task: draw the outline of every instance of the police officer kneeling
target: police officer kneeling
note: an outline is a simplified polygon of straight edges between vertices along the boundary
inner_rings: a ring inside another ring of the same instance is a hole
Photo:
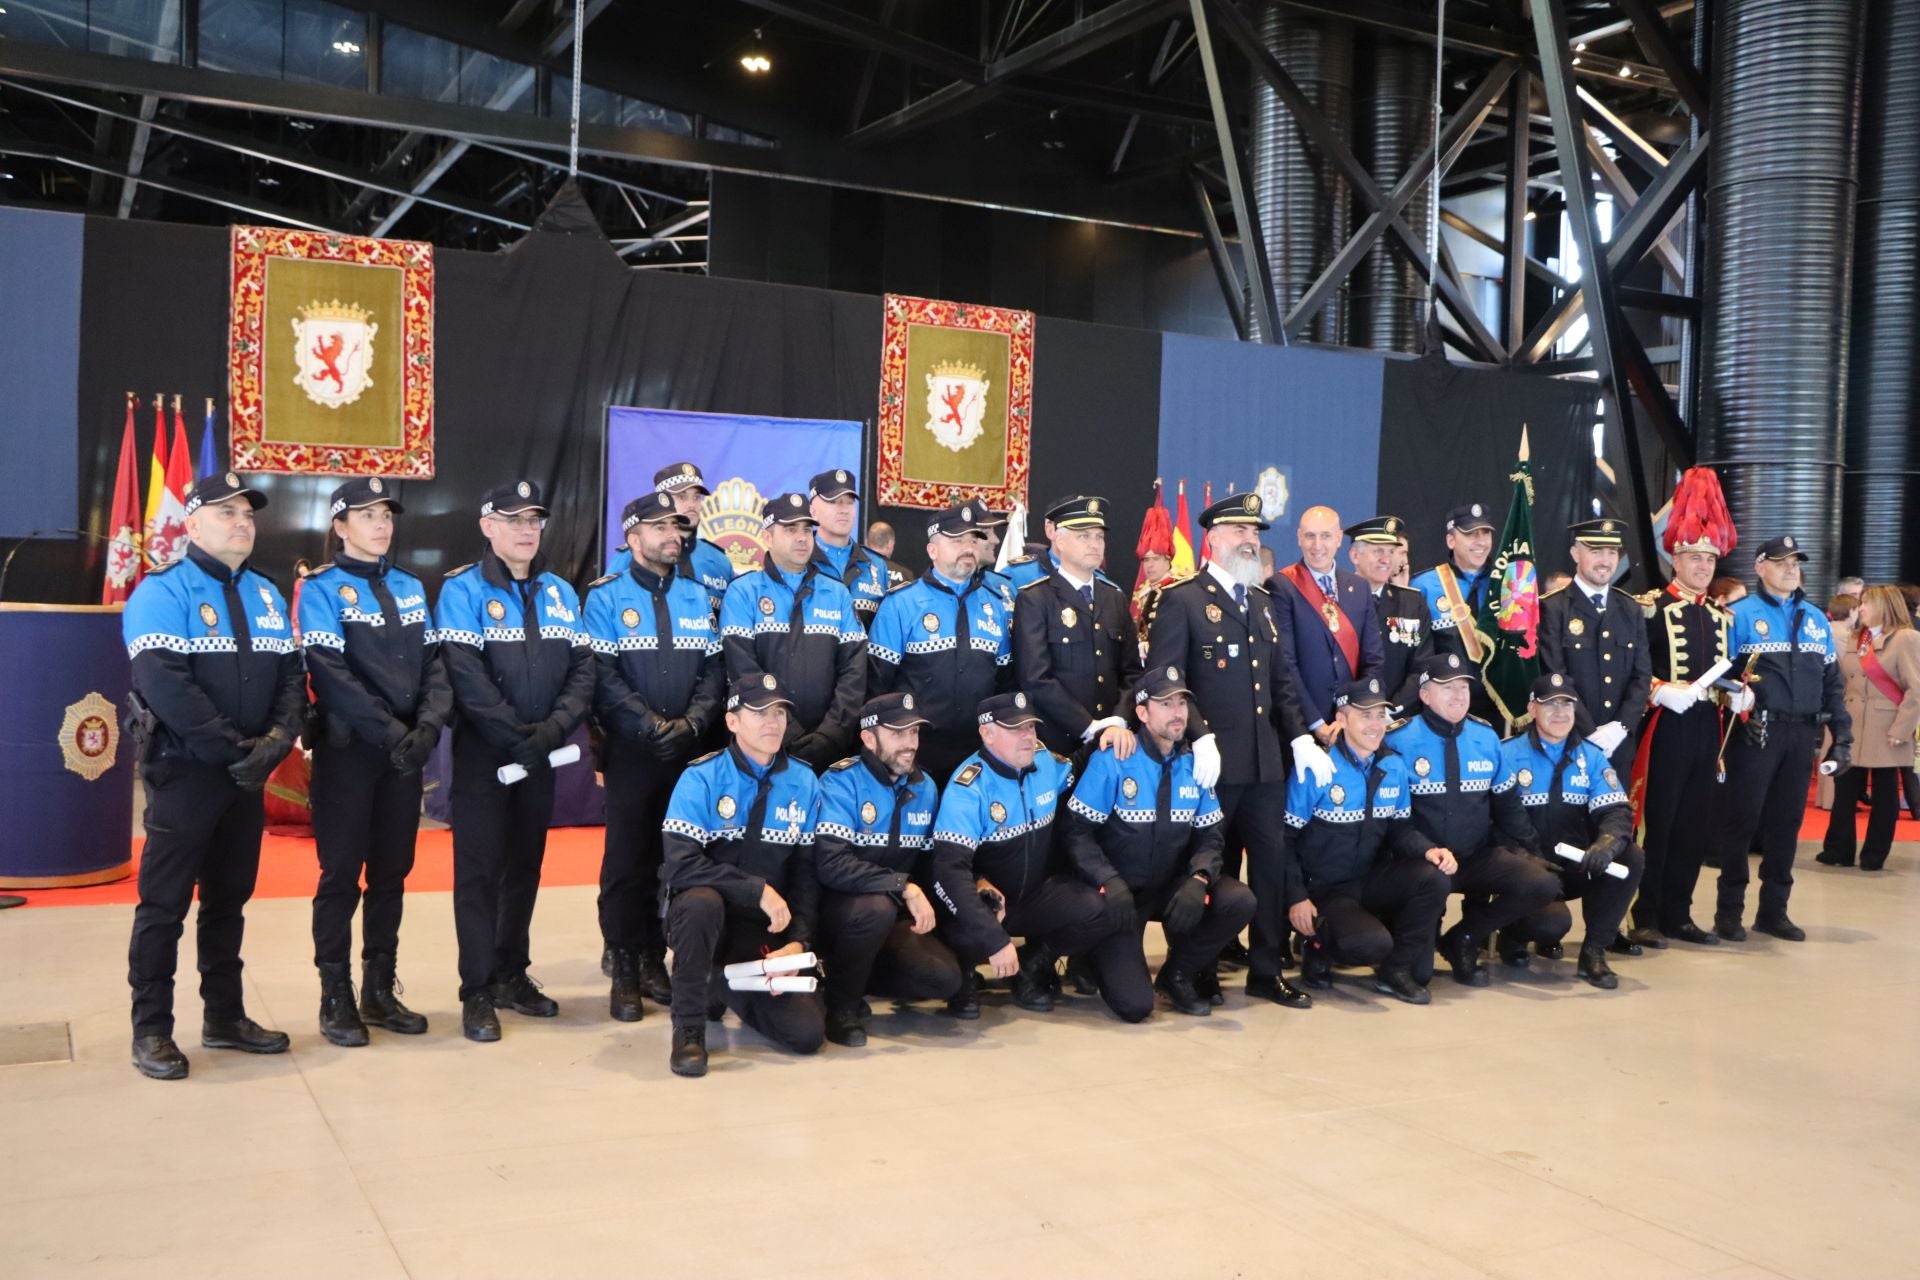
[[[1618,981],[1605,960],[1606,948],[1614,941],[1644,870],[1644,854],[1632,842],[1632,813],[1617,773],[1600,747],[1577,732],[1578,704],[1574,682],[1560,673],[1538,677],[1530,691],[1531,725],[1502,744],[1502,754],[1550,867],[1560,878],[1562,899],[1582,898],[1586,933],[1579,950],[1578,975],[1596,987],[1614,990]],[[1524,963],[1528,939],[1557,953],[1557,941],[1571,929],[1571,915],[1563,901],[1551,903],[1521,920],[1501,935],[1501,955],[1508,963]],[[1557,843],[1584,849],[1582,861],[1571,863],[1550,855]],[[1625,879],[1605,874],[1616,863],[1626,871]]]
[[[189,547],[184,559],[151,574],[136,588],[123,614],[123,633],[131,662],[135,713],[143,735],[140,772],[147,789],[145,820],[148,839],[142,856],[129,956],[134,1066],[152,1079],[181,1079],[189,1066],[173,1039],[173,987],[181,927],[198,885],[197,939],[203,1006],[203,1046],[280,1054],[290,1045],[287,1035],[262,1028],[244,1013],[240,954],[244,908],[255,886],[264,821],[263,790],[270,773],[290,753],[305,700],[304,678],[284,600],[275,586],[247,563],[255,540],[254,514],[267,500],[230,472],[204,478],[190,490],[186,505]]]
[[[425,765],[450,714],[452,699],[423,583],[388,559],[396,515],[404,510],[381,478],[352,479],[335,489],[330,505],[332,534],[341,541],[332,563],[306,579],[297,594],[302,646],[315,700],[305,736],[312,753],[312,813],[320,876],[314,897],[312,929],[322,993],[318,1022],[329,1042],[350,1048],[369,1044],[368,1024],[403,1034],[423,1034],[429,1024],[395,997],[397,950],[405,881],[414,863]],[[366,878],[362,935],[363,984],[357,1011],[350,974],[352,922]]]
[[[919,880],[924,879],[939,791],[931,778],[915,766],[920,731],[928,722],[918,711],[912,694],[895,693],[868,700],[860,715],[860,753],[836,763],[821,777],[822,801],[816,836],[816,866],[821,887],[820,914],[828,1039],[855,1048],[867,1042],[860,1006],[869,992],[902,1001],[953,998],[961,987],[961,968],[950,949],[932,934],[936,915]]]
[[[1054,813],[1073,780],[1068,761],[1038,748],[1037,717],[1022,692],[991,696],[979,703],[977,715],[981,750],[963,760],[942,796],[933,836],[932,875],[944,936],[965,969],[965,986],[949,1007],[958,1017],[976,1016],[972,967],[985,960],[996,978],[1012,978],[1015,1004],[1037,1013],[1052,1010],[1054,960],[1089,953],[1097,967],[1113,968],[1112,954],[1101,951],[1120,931],[1100,891],[1057,872],[1053,841]],[[1017,951],[1011,937],[1017,934],[1026,940],[1025,952]]]
[[[802,954],[814,936],[818,889],[813,855],[820,787],[813,773],[781,750],[794,700],[775,676],[764,674],[732,686],[724,717],[732,744],[691,764],[675,785],[663,827],[667,938],[673,950],[671,1071],[699,1077],[708,1069],[705,1030],[715,966],[747,960]],[[816,1053],[824,1038],[824,1019],[818,995],[729,992],[723,997],[747,1025],[794,1053]]]
[[[1218,991],[1213,969],[1221,948],[1251,921],[1257,903],[1248,887],[1222,873],[1223,815],[1215,792],[1194,780],[1192,751],[1184,741],[1192,697],[1176,666],[1146,671],[1132,698],[1140,721],[1135,748],[1124,760],[1110,748],[1093,754],[1068,803],[1063,832],[1069,857],[1082,878],[1102,891],[1108,912],[1119,927],[1114,943],[1097,949],[1097,980],[1111,1007],[1127,1022],[1139,1021],[1151,1011],[1155,989],[1180,1013],[1205,1017],[1211,1012],[1210,999],[1198,987]],[[1169,956],[1150,986],[1141,935],[1150,920],[1163,922]]]
[[[1392,710],[1381,680],[1376,676],[1350,683],[1336,695],[1335,721],[1340,733],[1331,751],[1335,773],[1325,785],[1308,775],[1290,783],[1286,815],[1289,831],[1288,920],[1306,940],[1302,958],[1303,981],[1313,988],[1330,989],[1334,964],[1375,966],[1375,990],[1414,1004],[1428,1004],[1431,995],[1412,973],[1429,955],[1435,927],[1443,914],[1455,864],[1452,854],[1421,833],[1411,820],[1410,781],[1406,759],[1383,744]]]

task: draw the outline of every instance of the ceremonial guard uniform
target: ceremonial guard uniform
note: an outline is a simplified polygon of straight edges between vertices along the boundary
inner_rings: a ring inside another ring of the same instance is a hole
[[[1571,915],[1563,900],[1582,899],[1585,931],[1578,958],[1580,976],[1594,985],[1612,990],[1618,983],[1605,961],[1605,949],[1614,943],[1644,869],[1644,855],[1632,842],[1632,816],[1620,775],[1602,751],[1575,730],[1557,744],[1546,740],[1539,729],[1537,709],[1534,724],[1502,744],[1503,757],[1538,840],[1544,863],[1559,877],[1562,901],[1550,904],[1511,927],[1519,946],[1510,946],[1503,934],[1502,952],[1507,961],[1524,960],[1526,940],[1550,947],[1571,929]],[[1552,700],[1578,704],[1573,680],[1557,672],[1535,680],[1529,698],[1536,708]],[[1551,854],[1558,844],[1568,844],[1585,852],[1582,862],[1568,862]],[[1627,869],[1625,878],[1605,874],[1613,863]]]
[[[1754,706],[1731,736],[1726,752],[1726,784],[1714,835],[1719,871],[1715,926],[1720,936],[1739,940],[1745,932],[1742,922],[1750,871],[1746,855],[1757,834],[1761,851],[1759,900],[1755,928],[1795,942],[1806,936],[1787,916],[1793,865],[1815,759],[1819,755],[1823,728],[1831,731],[1834,741],[1825,758],[1846,769],[1853,737],[1835,641],[1826,614],[1796,587],[1783,599],[1770,594],[1763,583],[1732,606],[1729,648],[1751,691]],[[1763,544],[1758,557],[1765,561],[1807,560],[1791,536]]]
[[[1608,753],[1612,767],[1624,778],[1629,774],[1637,743],[1636,734],[1646,710],[1651,681],[1646,619],[1638,599],[1614,587],[1596,587],[1577,576],[1566,586],[1541,597],[1537,641],[1541,671],[1566,676],[1579,702],[1582,736],[1591,736],[1596,728],[1616,723],[1625,735]],[[1591,548],[1623,546],[1625,523],[1610,517],[1573,524],[1568,530],[1574,540]]]
[[[1089,953],[1097,970],[1113,964],[1101,948],[1118,933],[1099,891],[1064,874],[1054,851],[1053,826],[1057,808],[1073,784],[1070,763],[1042,748],[1025,767],[1014,768],[983,747],[963,761],[944,790],[934,828],[931,867],[933,896],[943,935],[968,976],[957,1006],[963,1012],[969,1002],[972,968],[1008,947],[1014,935],[1027,940],[1013,990],[1020,1007],[1043,1012],[1053,1007],[1051,985],[1055,959]],[[979,704],[976,723],[994,722],[1009,729],[1040,722],[1021,692],[988,697]],[[997,897],[978,887],[980,879],[992,884]]]
[[[1285,821],[1289,832],[1288,909],[1310,900],[1316,912],[1314,931],[1303,951],[1302,978],[1313,987],[1331,987],[1331,968],[1337,964],[1375,967],[1375,990],[1415,1004],[1429,1004],[1431,994],[1412,976],[1416,970],[1429,969],[1432,941],[1450,890],[1449,876],[1424,856],[1435,844],[1412,821],[1410,778],[1406,759],[1386,745],[1364,758],[1343,740],[1330,752],[1334,762],[1333,778],[1323,785],[1310,776],[1289,784]],[[1383,680],[1373,677],[1352,683],[1335,698],[1339,706],[1386,707],[1392,705]]]
[[[1282,743],[1312,743],[1296,689],[1292,688],[1290,643],[1273,616],[1270,594],[1261,586],[1240,586],[1219,566],[1209,562],[1202,571],[1159,592],[1149,624],[1148,668],[1176,667],[1185,674],[1196,704],[1194,734],[1217,738],[1217,793],[1224,817],[1226,849],[1246,848],[1247,880],[1259,903],[1252,925],[1249,985],[1258,995],[1303,1008],[1312,1000],[1279,977],[1286,934],[1284,821],[1287,767]],[[1200,514],[1201,528],[1235,524],[1266,531],[1258,495],[1245,493],[1218,501]]]
[[[847,1016],[869,992],[904,1001],[953,998],[961,988],[961,968],[948,946],[932,933],[915,933],[904,902],[910,886],[927,882],[932,827],[938,806],[938,788],[921,769],[897,777],[869,750],[835,763],[821,777],[822,802],[816,834],[816,865],[820,886],[820,944],[826,966],[824,983],[830,1034],[842,1043],[835,1019]],[[862,709],[861,729],[925,727],[910,693],[895,693],[872,699]],[[862,1029],[844,1042],[865,1043]]]
[[[1128,916],[1096,977],[1111,1007],[1127,1022],[1142,1020],[1152,1009],[1157,988],[1180,1013],[1204,1016],[1212,1009],[1199,987],[1208,985],[1219,951],[1249,923],[1257,905],[1250,889],[1222,872],[1221,856],[1222,815],[1215,792],[1196,783],[1190,748],[1176,740],[1171,755],[1161,755],[1150,733],[1136,729],[1137,747],[1124,762],[1108,749],[1093,753],[1068,802],[1063,834],[1068,857],[1083,880],[1102,890],[1111,912]],[[1138,703],[1191,697],[1178,667],[1147,671],[1133,699]],[[1142,934],[1149,921],[1163,921],[1169,952],[1157,978],[1149,982]]]
[[[535,556],[525,579],[517,579],[490,547],[479,561],[448,573],[437,605],[438,634],[455,701],[451,810],[454,850],[454,901],[464,1033],[471,1039],[490,1041],[500,1036],[493,1008],[502,1003],[533,1016],[555,1016],[558,1007],[528,978],[530,930],[553,805],[554,774],[547,760],[590,712],[595,674],[593,654],[575,590]],[[482,498],[482,516],[548,515],[538,486],[529,480],[492,489]],[[501,784],[496,772],[507,763],[521,764],[528,776],[514,785]]]
[[[1040,737],[1049,750],[1070,756],[1092,739],[1096,727],[1125,726],[1124,700],[1142,671],[1138,640],[1124,591],[1097,573],[1089,581],[1076,585],[1056,559],[1048,570],[1021,588],[1016,600],[1013,641],[1015,682],[1041,716]],[[1106,528],[1104,500],[1077,496],[1058,503],[1047,512],[1046,519],[1064,529]]]
[[[671,998],[664,962],[665,944],[658,911],[660,874],[664,856],[661,827],[676,780],[720,718],[724,687],[720,641],[703,584],[674,570],[663,579],[636,561],[625,571],[593,582],[585,606],[585,629],[596,658],[595,715],[604,736],[604,771],[607,817],[597,910],[604,946],[612,951],[611,1014],[623,1022],[640,1020],[643,994],[663,1004]],[[667,494],[654,493],[631,501],[622,514],[623,533],[639,524],[664,521],[687,526]]]
[[[922,577],[888,594],[875,618],[868,646],[868,695],[899,691],[913,693],[917,711],[931,722],[921,733],[919,765],[941,786],[978,743],[976,708],[982,700],[1012,685],[1011,607],[976,571],[965,583],[952,583],[930,568]],[[929,536],[961,536],[975,529],[972,509],[960,506],[938,514],[929,524]]]
[[[145,831],[129,954],[134,1064],[151,1078],[183,1079],[189,1067],[172,1040],[174,976],[182,924],[198,888],[197,946],[204,1010],[203,1045],[275,1054],[289,1046],[285,1034],[260,1028],[244,1012],[240,954],[244,908],[255,886],[264,821],[262,791],[272,769],[291,751],[306,695],[286,603],[274,584],[245,563],[231,569],[195,541],[182,560],[148,574],[129,599],[123,615],[123,634],[130,660],[140,776],[146,786]],[[186,513],[242,496],[257,511],[267,499],[230,472],[203,478],[189,491]]]
[[[367,1023],[405,1034],[424,1033],[428,1022],[394,998],[395,970],[405,879],[413,865],[420,817],[424,767],[451,713],[452,697],[423,583],[387,560],[362,561],[341,550],[330,565],[307,577],[298,595],[298,624],[314,702],[304,735],[312,754],[311,807],[320,875],[313,903],[314,959],[322,978],[321,1028],[327,1040],[351,1047],[368,1043]],[[330,518],[385,503],[396,515],[404,509],[378,477],[347,481],[331,495]],[[363,968],[360,1008],[356,1013],[350,974],[352,927],[364,873]]]
[[[818,894],[814,844],[821,792],[815,774],[782,752],[763,767],[732,744],[689,765],[674,788],[663,827],[665,919],[673,954],[672,999],[676,1073],[705,1074],[704,1033],[712,984],[725,982],[714,970],[726,964],[754,959],[793,943],[804,948],[814,940]],[[824,1041],[824,1014],[817,994],[748,993],[724,989],[724,1000],[748,1026],[793,1052],[811,1055]],[[762,710],[793,699],[774,675],[764,674],[733,686],[726,708]],[[771,887],[786,902],[791,916],[786,928],[775,933],[761,905],[763,889]],[[681,1070],[681,1048],[687,1042],[701,1046],[696,1069]]]
[[[720,618],[728,681],[749,682],[763,674],[774,674],[794,699],[785,751],[809,767],[821,767],[843,757],[855,736],[858,711],[866,692],[865,652],[867,637],[858,619],[849,589],[814,562],[796,577],[779,569],[770,555],[761,568],[744,573],[728,587]],[[814,523],[805,495],[790,492],[767,502],[764,524]]]
[[[1387,697],[1396,705],[1406,705],[1414,699],[1417,665],[1434,651],[1430,608],[1423,593],[1388,581],[1372,591],[1371,600],[1381,635],[1381,660],[1377,673]],[[1395,547],[1405,534],[1405,523],[1397,516],[1386,515],[1361,522],[1343,531],[1356,542]]]
[[[815,545],[814,560],[821,572],[841,582],[851,595],[857,619],[864,628],[869,626],[891,584],[888,563],[852,537],[845,546],[834,545],[819,537]],[[848,472],[836,470],[816,475],[809,483],[808,498],[833,500],[844,496],[859,497]]]
[[[1450,888],[1466,897],[1461,919],[1441,940],[1456,979],[1467,985],[1485,986],[1488,978],[1477,962],[1480,943],[1499,930],[1539,910],[1559,895],[1559,880],[1536,860],[1511,850],[1538,848],[1538,841],[1517,794],[1518,778],[1506,765],[1497,733],[1472,715],[1454,724],[1424,705],[1416,715],[1387,736],[1386,743],[1409,763],[1413,822],[1432,844],[1450,850],[1458,863]],[[1477,669],[1456,653],[1436,653],[1419,671],[1420,685],[1477,679]],[[1431,973],[1431,956],[1423,956],[1413,975],[1423,982]]]

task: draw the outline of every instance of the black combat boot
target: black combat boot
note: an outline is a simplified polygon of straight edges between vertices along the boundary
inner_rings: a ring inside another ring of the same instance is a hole
[[[463,1034],[467,1039],[477,1042],[497,1042],[502,1036],[491,993],[483,991],[470,996],[463,1001],[462,1016]]]
[[[1605,950],[1599,947],[1582,948],[1578,960],[1578,975],[1581,979],[1598,988],[1605,990],[1617,989],[1618,980],[1605,958]]]
[[[670,1005],[672,994],[671,982],[663,950],[654,949],[641,952],[639,963],[639,982],[643,995],[661,1005]]]
[[[960,989],[946,1002],[946,1013],[960,1020],[972,1020],[980,1017],[977,971],[968,967],[963,971]]]
[[[343,1047],[365,1047],[370,1041],[368,1029],[356,1010],[354,991],[350,976],[350,967],[346,962],[323,963],[318,966],[322,990],[319,1012],[319,1023],[323,1036],[332,1044]]]
[[[705,1042],[705,1027],[701,1025],[675,1026],[669,1063],[671,1071],[677,1075],[692,1077],[705,1076],[708,1068],[708,1054]]]
[[[1054,1007],[1053,982],[1055,957],[1045,945],[1029,944],[1013,979],[1012,993],[1015,1004],[1022,1009],[1034,1012],[1050,1012]]]
[[[1212,1007],[1208,1000],[1196,990],[1192,976],[1180,969],[1168,965],[1163,967],[1155,978],[1154,987],[1164,997],[1175,1011],[1188,1016],[1210,1016]]]
[[[412,1035],[424,1034],[428,1028],[428,1018],[404,1006],[396,994],[403,989],[396,976],[396,958],[393,953],[368,954],[363,960],[363,977],[360,998],[360,1015],[364,1022],[399,1034]]]
[[[643,992],[639,977],[639,958],[633,951],[616,949],[614,953],[609,1006],[611,1017],[623,1022],[639,1022],[643,1016]]]

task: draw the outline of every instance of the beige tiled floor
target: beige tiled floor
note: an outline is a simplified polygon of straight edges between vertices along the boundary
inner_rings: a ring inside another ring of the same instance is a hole
[[[1807,848],[1794,905],[1812,940],[1797,947],[1768,940],[1619,962],[1624,985],[1609,995],[1571,982],[1567,962],[1472,993],[1439,979],[1430,1009],[1394,1006],[1345,985],[1308,1014],[1231,1002],[1206,1021],[1161,1014],[1140,1028],[1118,1026],[1087,1000],[1041,1018],[994,1005],[970,1027],[922,1011],[881,1015],[867,1050],[791,1060],[728,1021],[710,1078],[683,1082],[667,1074],[665,1012],[628,1027],[606,1020],[591,888],[547,892],[536,921],[536,971],[564,1008],[552,1024],[507,1016],[503,1043],[476,1047],[458,1038],[448,895],[410,898],[402,971],[434,1030],[345,1052],[319,1040],[303,901],[262,901],[249,911],[249,1009],[295,1036],[290,1056],[262,1059],[198,1049],[191,977],[179,1009],[194,1075],[182,1085],[145,1082],[126,1063],[125,906],[0,914],[0,1022],[70,1021],[75,1062],[0,1068],[0,1276],[735,1276],[1348,1277],[1909,1277],[1920,1273],[1920,1089],[1920,874],[1907,847],[1881,879],[1812,866]]]

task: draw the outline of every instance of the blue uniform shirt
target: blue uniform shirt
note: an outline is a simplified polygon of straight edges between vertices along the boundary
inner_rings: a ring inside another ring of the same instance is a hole
[[[462,721],[474,727],[497,751],[510,751],[525,739],[525,727],[551,720],[563,739],[590,711],[594,677],[593,658],[578,596],[567,581],[535,564],[529,579],[514,580],[498,557],[489,550],[481,561],[448,574],[436,608],[436,630]]]
[[[1423,572],[1412,578],[1408,586],[1421,593],[1426,602],[1431,621],[1431,629],[1438,640],[1441,636],[1457,638],[1457,624],[1451,612],[1437,567]],[[1462,599],[1477,616],[1481,607],[1486,601],[1490,572],[1491,559],[1488,567],[1475,574],[1462,573],[1454,566],[1455,576]]]
[[[662,887],[664,896],[701,886],[716,889],[734,914],[759,916],[762,887],[770,886],[786,900],[793,919],[784,936],[789,941],[811,942],[818,898],[813,851],[820,800],[819,782],[810,769],[782,754],[763,768],[731,745],[691,763],[673,788],[662,829],[664,852]]]
[[[598,580],[589,589],[585,610],[585,630],[600,667],[594,706],[603,726],[616,736],[642,742],[653,742],[668,720],[691,718],[689,739],[698,739],[718,717],[722,690],[719,635],[703,584],[675,572],[663,581],[647,570],[631,568]]]
[[[437,638],[425,588],[420,579],[385,560],[366,562],[341,555],[331,564],[306,578],[297,592],[300,639],[317,703],[336,742],[346,742],[339,730],[350,729],[360,740],[392,750],[415,722],[442,728],[452,705],[446,676],[437,654]]]
[[[970,943],[955,949],[989,955],[1003,949],[1010,939],[975,888],[976,879],[987,879],[1004,895],[1010,910],[1053,873],[1053,822],[1061,798],[1072,786],[1071,763],[1042,749],[1027,768],[1016,772],[983,749],[964,759],[942,795],[934,828],[932,865],[934,897],[958,936]]]
[[[915,875],[924,873],[925,852],[931,848],[931,833],[938,802],[938,788],[932,779],[919,770],[897,781],[865,750],[832,766],[821,776],[822,802],[816,838],[818,873],[822,887],[845,893],[885,893],[898,899]]]
[[[287,605],[274,583],[244,564],[235,572],[192,545],[184,559],[146,576],[128,600],[122,618],[123,636],[132,666],[132,684],[160,721],[153,749],[159,754],[186,755],[211,764],[233,764],[246,754],[240,742],[280,727],[297,734],[296,718],[304,707],[304,685]]]
[[[694,537],[690,545],[683,539],[683,553],[676,571],[699,582],[708,595],[710,611],[718,615],[726,590],[734,574],[732,561],[722,549],[706,539]],[[626,573],[634,561],[630,549],[622,545],[607,562],[606,573],[610,576]]]
[[[1484,848],[1496,822],[1512,843],[1531,849],[1537,841],[1515,793],[1517,780],[1506,764],[1499,738],[1489,726],[1471,717],[1454,726],[1424,710],[1386,736],[1386,745],[1405,758],[1410,780],[1414,824],[1436,844],[1449,849],[1462,861]],[[1449,768],[1449,747],[1457,763],[1457,773]]]
[[[1836,741],[1850,741],[1850,724],[1844,708],[1844,682],[1837,667],[1838,655],[1827,616],[1798,590],[1785,600],[1772,597],[1763,589],[1757,589],[1730,607],[1732,622],[1727,643],[1736,665],[1732,674],[1736,679],[1750,659],[1757,677],[1752,683],[1756,710],[1775,714],[1812,715],[1825,711],[1834,716]]]
[[[719,615],[729,681],[775,674],[794,697],[788,743],[793,749],[806,753],[812,744],[793,747],[796,739],[817,734],[831,746],[831,754],[808,756],[821,766],[841,757],[857,732],[858,711],[866,696],[864,648],[867,636],[857,616],[850,591],[838,579],[811,566],[798,577],[784,573],[769,559],[764,567],[742,574],[729,586]]]
[[[1311,890],[1363,880],[1374,867],[1383,844],[1392,853],[1404,856],[1421,856],[1431,844],[1412,829],[1408,761],[1397,752],[1384,746],[1370,758],[1362,761],[1343,741],[1329,751],[1335,770],[1324,787],[1310,775],[1289,781],[1284,821],[1291,832],[1287,901],[1289,907],[1311,896]]]
[[[814,560],[823,566],[823,570],[848,588],[858,617],[863,625],[870,623],[889,587],[889,576],[885,562],[863,546],[851,542],[845,546],[836,546],[817,538]]]
[[[1154,892],[1182,875],[1199,875],[1211,881],[1222,873],[1222,812],[1214,789],[1201,787],[1194,778],[1192,753],[1179,743],[1170,759],[1160,757],[1147,733],[1137,730],[1138,748],[1123,762],[1110,749],[1093,752],[1069,800],[1065,842],[1068,854],[1083,878],[1097,887],[1118,876],[1135,892]],[[1160,801],[1163,784],[1166,790],[1164,807]]]
[[[869,637],[869,696],[903,689],[914,694],[920,713],[932,721],[931,731],[947,735],[973,735],[977,704],[996,691],[1011,661],[1010,604],[978,575],[958,587],[931,572],[891,592],[882,603]],[[958,654],[957,618],[963,609],[967,619],[967,651]]]

